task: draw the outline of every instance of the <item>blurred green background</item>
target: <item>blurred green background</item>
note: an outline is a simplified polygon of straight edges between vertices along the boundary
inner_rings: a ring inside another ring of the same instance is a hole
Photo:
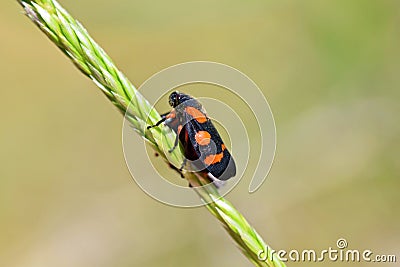
[[[275,161],[269,177],[259,191],[250,196],[246,191],[249,182],[242,182],[228,197],[245,215],[269,244],[276,249],[325,249],[335,246],[337,238],[346,238],[351,249],[369,249],[378,254],[396,254],[399,262],[400,240],[399,214],[400,193],[399,125],[400,53],[400,2],[396,0],[272,1],[109,1],[60,1],[82,23],[136,86],[161,69],[182,62],[197,60],[208,60],[228,64],[244,72],[255,81],[264,92],[271,106],[276,120],[278,143]],[[83,266],[251,266],[218,223],[205,209],[181,209],[163,205],[144,194],[131,178],[124,161],[121,143],[122,117],[90,80],[83,76],[67,59],[22,13],[22,8],[14,1],[0,1],[0,65],[2,121],[0,135],[0,266]],[[351,266],[355,264],[326,262],[320,263],[288,263],[289,266]],[[369,264],[367,266],[395,266],[395,264]]]

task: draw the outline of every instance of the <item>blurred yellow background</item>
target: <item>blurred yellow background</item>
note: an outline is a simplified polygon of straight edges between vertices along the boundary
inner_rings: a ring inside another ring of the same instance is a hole
[[[276,249],[325,249],[335,246],[337,238],[346,238],[351,249],[371,249],[376,254],[396,254],[399,262],[400,241],[399,214],[400,193],[399,125],[400,53],[400,2],[395,0],[275,1],[121,1],[86,1],[60,1],[86,28],[136,86],[158,71],[171,65],[194,60],[210,60],[230,65],[247,74],[264,92],[275,116],[278,142],[276,156],[270,175],[259,191],[250,196],[246,191],[249,182],[242,182],[228,197],[244,214],[269,244]],[[204,208],[184,209],[166,206],[148,197],[132,180],[125,164],[121,143],[122,117],[90,80],[83,76],[69,61],[22,13],[22,8],[14,1],[1,1],[0,6],[0,64],[2,121],[0,135],[0,267],[38,266],[251,266],[219,224]],[[354,266],[350,263],[334,263],[326,261],[319,266]],[[313,263],[288,263],[289,266],[318,266]],[[367,266],[395,266],[395,264],[369,264]]]

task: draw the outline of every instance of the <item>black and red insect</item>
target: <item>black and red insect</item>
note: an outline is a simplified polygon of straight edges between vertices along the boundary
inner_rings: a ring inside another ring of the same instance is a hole
[[[173,109],[168,113],[162,115],[162,119],[154,125],[147,128],[159,126],[162,122],[172,129],[177,135],[173,148],[168,152],[172,152],[178,145],[180,140],[185,158],[180,171],[184,167],[188,159],[196,170],[207,172],[210,178],[224,181],[236,175],[236,166],[233,158],[224,144],[218,132],[211,121],[207,116],[201,104],[191,96],[175,91],[170,94],[169,99],[169,103]]]

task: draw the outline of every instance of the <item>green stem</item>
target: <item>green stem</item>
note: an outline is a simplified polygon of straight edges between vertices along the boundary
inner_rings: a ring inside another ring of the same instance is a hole
[[[33,1],[19,0],[29,18],[72,60],[75,65],[99,87],[106,96],[118,109],[123,114],[127,114],[127,118],[137,132],[149,142],[156,151],[166,159],[162,149],[163,145],[173,144],[174,135],[167,127],[154,128],[151,132],[146,129],[146,125],[152,125],[160,119],[160,115],[136,89],[123,73],[119,71],[110,58],[104,51],[90,36],[83,26],[70,15],[60,4],[53,0],[39,0]],[[202,187],[209,182],[201,173],[186,173],[185,177],[193,187],[195,191],[201,198],[212,215],[218,219],[246,257],[256,266],[286,266],[278,257],[272,255],[271,251],[255,230],[246,220],[240,212],[236,210],[232,204],[220,196],[218,190],[214,186]],[[170,158],[176,167],[182,162],[183,156],[179,149],[175,149]],[[258,260],[259,252],[265,250],[268,255],[265,260]]]

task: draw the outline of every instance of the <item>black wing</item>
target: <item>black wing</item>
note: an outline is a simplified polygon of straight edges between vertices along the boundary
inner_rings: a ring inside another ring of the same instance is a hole
[[[196,167],[204,169],[205,168],[216,178],[220,180],[227,180],[236,175],[236,166],[232,156],[224,144],[217,130],[208,117],[206,121],[202,123],[191,117],[190,115],[183,113],[184,120],[186,123],[183,127],[180,136],[180,140],[184,147],[186,157],[190,160],[198,160],[201,164],[197,163]],[[210,143],[205,142],[202,144],[198,142],[199,140],[195,135],[201,132],[207,132],[210,137]]]

